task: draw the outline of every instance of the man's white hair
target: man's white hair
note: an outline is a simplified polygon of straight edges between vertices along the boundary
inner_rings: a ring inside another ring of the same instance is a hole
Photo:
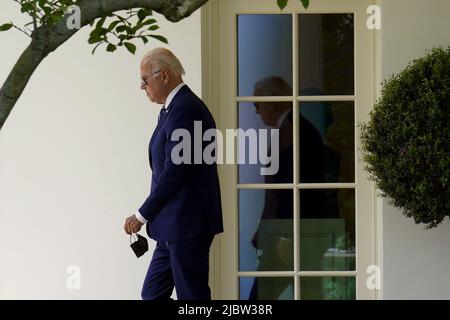
[[[278,76],[270,76],[265,78],[264,78],[257,81],[254,86],[254,94],[257,96],[292,96],[292,90],[288,83],[282,78]]]
[[[143,56],[141,64],[147,67],[150,65],[152,66],[152,72],[156,72],[159,69],[163,69],[167,70],[176,76],[181,76],[185,74],[185,71],[181,63],[177,57],[169,50],[165,48],[154,48]]]

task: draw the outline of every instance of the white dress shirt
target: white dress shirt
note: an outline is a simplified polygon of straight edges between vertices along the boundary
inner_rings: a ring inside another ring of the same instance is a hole
[[[162,108],[166,108],[168,107],[175,96],[179,91],[185,84],[182,82],[174,88],[169,94],[167,97],[165,102]],[[144,224],[147,223],[147,219],[146,219],[141,215],[139,211],[138,210],[135,214],[135,216],[140,222]]]

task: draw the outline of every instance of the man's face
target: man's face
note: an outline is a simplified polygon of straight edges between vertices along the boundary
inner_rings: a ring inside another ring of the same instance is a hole
[[[141,79],[142,83],[141,84],[141,89],[145,91],[147,96],[152,102],[162,104],[165,102],[165,92],[164,81],[162,81],[162,70],[153,70],[151,64],[143,65],[142,63],[140,67]]]
[[[273,113],[273,107],[272,103],[268,102],[256,102],[254,103],[255,111],[261,118],[261,119],[266,125],[273,126],[276,124],[276,120]],[[262,92],[259,88],[255,88],[253,94],[255,96],[264,96],[266,92]]]
[[[274,108],[275,107],[272,103],[268,102],[254,102],[255,112],[260,115],[262,121],[267,125],[274,127],[276,126],[277,119],[276,114]]]

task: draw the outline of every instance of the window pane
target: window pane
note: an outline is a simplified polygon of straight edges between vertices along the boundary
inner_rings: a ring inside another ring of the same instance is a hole
[[[300,295],[302,300],[356,300],[356,281],[355,277],[300,277]]]
[[[354,271],[356,266],[355,255],[355,193],[354,189],[306,189],[300,191],[300,267],[302,271]]]
[[[346,13],[344,14],[299,14],[299,45],[300,95],[354,95],[354,29],[353,14]]]
[[[242,157],[242,161],[238,161],[239,183],[293,183],[293,137],[292,106],[291,102],[247,102],[238,104],[238,127],[244,131],[239,133],[237,141],[238,147],[238,160]],[[271,130],[278,129],[278,139],[271,137]],[[260,158],[263,154],[266,160]],[[264,167],[267,172],[263,172]]]
[[[261,277],[257,278],[251,277],[241,277],[239,280],[239,300],[294,300],[294,279],[289,277]]]
[[[338,182],[354,182],[355,176],[355,169],[354,102],[304,102],[300,104],[300,182],[305,183]]]
[[[238,96],[253,96],[254,86],[258,80],[271,76],[278,76],[282,78],[292,87],[292,16],[283,14],[246,14],[237,16],[238,40]],[[292,96],[292,90],[287,94]]]
[[[293,191],[290,189],[268,189],[266,190],[239,190],[239,271],[293,271]]]

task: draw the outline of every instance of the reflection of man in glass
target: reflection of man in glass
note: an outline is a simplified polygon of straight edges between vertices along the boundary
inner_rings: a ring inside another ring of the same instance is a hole
[[[259,259],[258,271],[293,271],[293,265],[293,193],[292,189],[266,189],[264,207],[258,227],[252,239],[252,245],[260,252]],[[261,119],[267,125],[279,129],[279,171],[274,175],[266,176],[265,183],[293,183],[293,121],[292,102],[256,102],[255,108]],[[299,129],[299,137],[302,150],[309,150],[300,156],[300,170],[303,182],[316,182],[321,181],[323,162],[323,142],[318,132],[309,121],[300,114]],[[249,299],[277,299],[293,280],[289,278],[281,277],[275,279],[262,277],[255,280],[250,293]],[[271,76],[260,80],[254,85],[254,96],[292,96],[292,90],[285,80],[279,77]],[[312,198],[302,200],[301,208],[303,212],[313,214],[321,203],[320,199]]]

